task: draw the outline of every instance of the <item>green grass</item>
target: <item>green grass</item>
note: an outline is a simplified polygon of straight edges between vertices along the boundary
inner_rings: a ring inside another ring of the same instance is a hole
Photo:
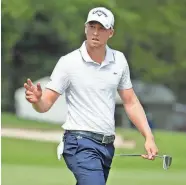
[[[63,167],[55,167],[31,166],[3,164],[2,167],[3,171],[2,172],[2,185],[39,185],[75,185],[75,180],[71,173],[67,169]],[[185,172],[159,171],[145,170],[141,170],[113,169],[110,174],[107,185],[148,185],[146,184],[155,185],[185,185]]]
[[[6,138],[2,137],[2,185],[33,185],[37,184],[42,185],[48,185],[52,184],[57,185],[75,185],[75,180],[71,172],[67,169],[63,160],[58,161],[56,157],[56,148],[57,144],[53,143],[32,141],[18,139]],[[162,185],[185,185],[186,181],[185,175],[186,173],[185,165],[186,167],[185,154],[181,149],[185,141],[183,141],[180,146],[175,154],[173,158],[173,163],[170,169],[166,171],[162,169],[162,162],[159,158],[154,161],[150,161],[139,158],[121,157],[115,157],[113,161],[112,168],[107,185],[118,185],[122,184],[137,185],[142,185],[146,184],[155,185],[159,184]],[[117,152],[135,153],[138,149],[135,149],[131,151],[123,150],[117,150]]]
[[[75,185],[75,180],[71,172],[67,169],[63,160],[57,161],[56,152],[57,143],[41,142],[17,139],[2,137],[1,143],[2,147],[2,185],[44,185]],[[115,157],[113,161],[112,168],[107,185],[121,185],[125,184],[130,185],[144,185],[148,184],[153,185],[186,185],[186,161],[185,159],[186,149],[185,145],[186,137],[184,133],[172,132],[155,131],[154,135],[161,154],[168,154],[173,156],[173,162],[171,168],[166,171],[162,169],[162,163],[161,159],[157,159],[154,161],[150,161],[135,157]],[[61,129],[60,126],[54,125],[49,125],[49,123],[42,123],[29,120],[18,119],[11,115],[7,114],[2,114],[2,127],[8,127],[36,129],[44,130],[47,129]],[[144,138],[136,131],[132,130],[117,129],[117,133],[121,133],[126,138],[135,140],[137,144],[136,148],[131,150],[123,149],[116,149],[116,153],[139,153],[145,151],[143,150]]]
[[[72,175],[66,168],[62,167],[61,168],[57,167],[45,167],[36,165],[36,166],[19,165],[9,164],[3,164],[2,167],[2,185],[74,185],[75,181]],[[11,175],[10,177],[8,176]]]
[[[60,130],[62,125],[49,122],[44,122],[40,121],[30,120],[19,118],[16,116],[12,114],[8,113],[2,113],[1,118],[1,126],[4,128],[23,128],[34,129],[51,130]]]

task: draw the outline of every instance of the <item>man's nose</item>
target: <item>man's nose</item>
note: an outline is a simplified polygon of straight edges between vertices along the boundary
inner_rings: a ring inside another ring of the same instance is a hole
[[[97,28],[96,27],[93,33],[94,35],[98,35],[98,33],[99,33]]]

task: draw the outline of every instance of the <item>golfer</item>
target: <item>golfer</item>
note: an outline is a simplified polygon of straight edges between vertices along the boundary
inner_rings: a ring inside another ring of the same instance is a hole
[[[26,98],[37,112],[43,113],[48,111],[59,97],[65,93],[65,96],[68,107],[68,113],[66,121],[62,126],[65,131],[63,139],[64,143],[63,157],[68,167],[73,173],[77,181],[77,185],[105,185],[107,180],[115,149],[113,144],[115,137],[115,122],[114,117],[116,92],[118,92],[123,102],[124,108],[128,116],[132,122],[138,129],[145,138],[145,145],[146,153],[142,157],[153,160],[158,151],[153,135],[149,126],[143,109],[134,91],[131,83],[129,66],[123,53],[119,51],[110,48],[107,44],[108,40],[114,36],[114,17],[111,11],[103,7],[98,7],[90,10],[85,25],[85,31],[86,39],[78,49],[60,58],[52,72],[50,80],[43,91],[40,84],[34,85],[29,78],[25,84],[24,83]]]

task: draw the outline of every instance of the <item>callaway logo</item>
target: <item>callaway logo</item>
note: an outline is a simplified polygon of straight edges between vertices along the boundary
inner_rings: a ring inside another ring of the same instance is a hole
[[[105,17],[108,17],[106,13],[101,10],[97,10],[93,12],[93,14],[97,14],[98,16],[105,15]]]

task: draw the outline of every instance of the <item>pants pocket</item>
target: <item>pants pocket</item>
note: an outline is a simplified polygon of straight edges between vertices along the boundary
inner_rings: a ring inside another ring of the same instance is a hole
[[[72,155],[72,156],[76,154],[78,148],[78,144],[76,136],[68,134],[69,135],[64,136],[64,151],[63,153],[68,155]]]

